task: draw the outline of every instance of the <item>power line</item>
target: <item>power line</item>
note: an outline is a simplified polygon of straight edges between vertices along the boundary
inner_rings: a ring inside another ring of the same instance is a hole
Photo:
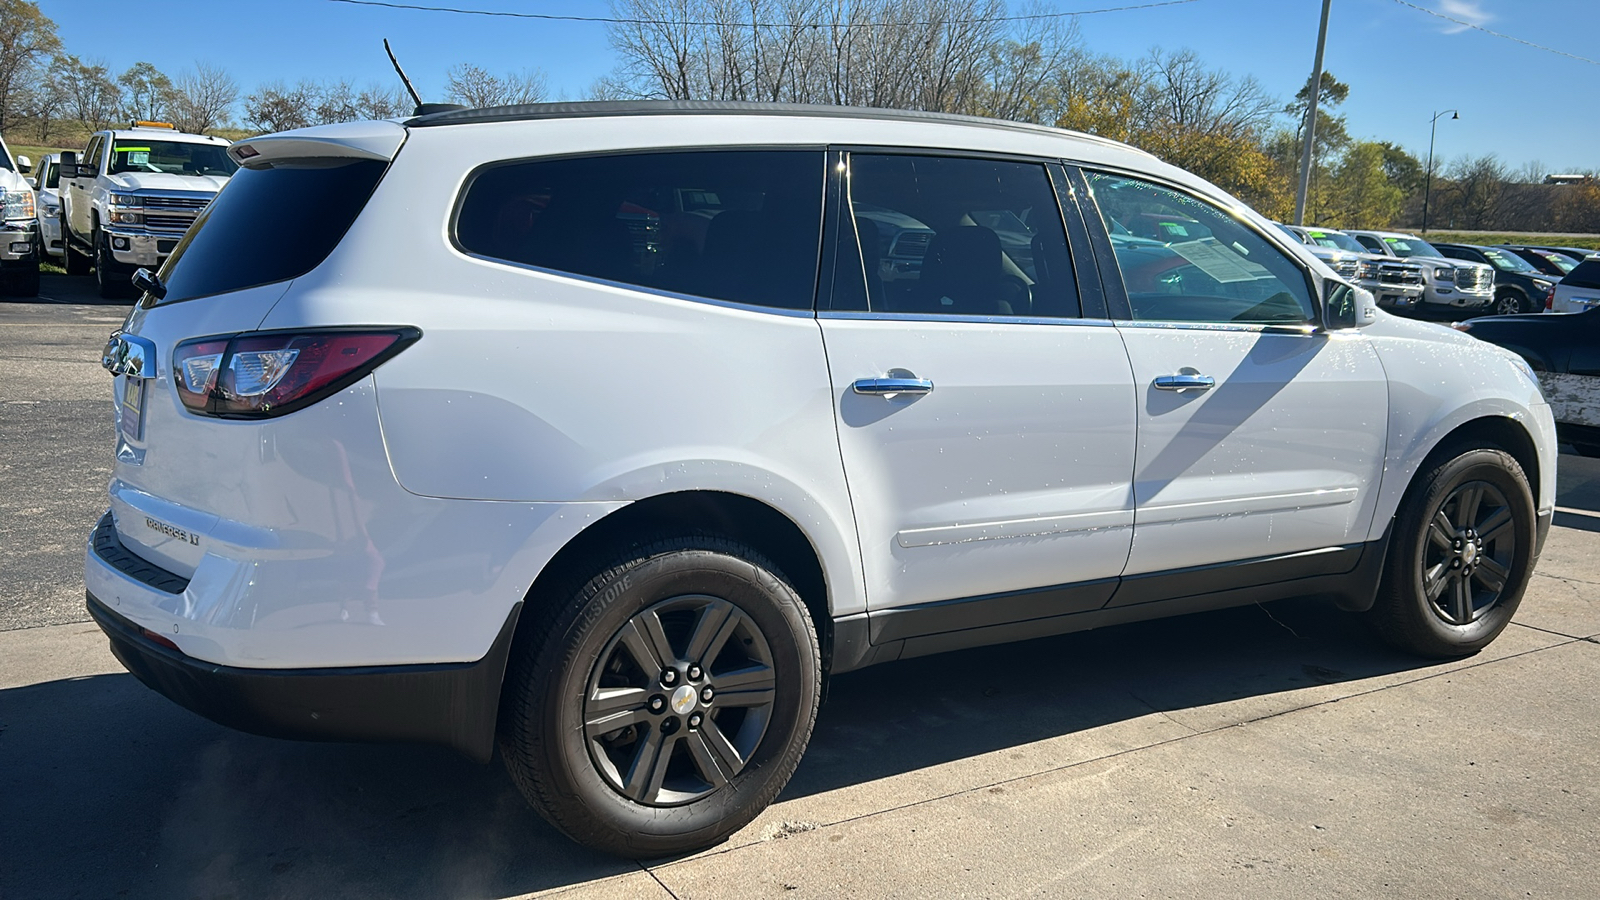
[[[1393,0],[1399,4],[1435,17],[1503,39],[1593,65],[1600,65],[1599,61],[1491,30],[1468,21],[1453,17],[1405,0]]]
[[[735,25],[742,27],[794,28],[796,23],[691,21],[679,21],[638,18],[568,15],[471,9],[390,2],[386,0],[328,0],[332,2],[361,6],[482,16],[592,23],[673,26],[720,27]],[[1160,0],[1140,4],[1072,11],[984,17],[967,20],[974,23],[1033,21],[1184,5],[1201,0]],[[857,22],[841,23],[852,26],[885,27],[930,26],[942,23],[924,21],[920,22]],[[811,23],[810,28],[823,27],[818,23]]]

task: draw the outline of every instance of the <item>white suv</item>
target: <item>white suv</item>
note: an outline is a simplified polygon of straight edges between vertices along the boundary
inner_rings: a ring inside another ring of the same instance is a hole
[[[660,102],[549,105],[435,113],[410,120],[328,126],[246,140],[229,150],[243,167],[194,225],[108,347],[119,430],[109,507],[85,555],[90,610],[131,672],[178,703],[235,728],[284,737],[438,742],[486,762],[497,743],[527,799],[570,837],[618,853],[648,857],[708,846],[745,824],[777,794],[801,759],[828,676],[901,658],[1299,595],[1320,595],[1368,617],[1393,644],[1433,657],[1472,654],[1505,628],[1527,585],[1554,505],[1555,427],[1532,374],[1517,356],[1443,327],[1390,317],[1271,224],[1207,183],[1122,144],[1045,128],[932,114],[786,106]]]

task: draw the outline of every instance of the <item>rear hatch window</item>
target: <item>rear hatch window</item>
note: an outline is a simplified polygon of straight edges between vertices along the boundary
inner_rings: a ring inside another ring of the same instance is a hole
[[[240,169],[197,219],[167,261],[162,274],[168,290],[160,305],[292,279],[309,272],[330,254],[368,200],[389,164],[385,161],[342,158],[273,161],[268,167]]]
[[[1561,279],[1562,284],[1585,289],[1600,289],[1600,259],[1591,259],[1581,263]]]

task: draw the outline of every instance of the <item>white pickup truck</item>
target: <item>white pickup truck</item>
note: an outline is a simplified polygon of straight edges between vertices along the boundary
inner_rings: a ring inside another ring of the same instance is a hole
[[[83,154],[62,153],[60,187],[62,233],[68,274],[86,274],[92,264],[103,297],[124,296],[132,291],[130,276],[139,267],[156,268],[166,259],[203,208],[227,182],[238,166],[226,153],[229,142],[220,138],[177,132],[171,126],[158,123],[135,123],[134,127],[94,133]]]
[[[34,191],[23,177],[31,167],[31,161],[26,156],[14,158],[0,138],[0,293],[32,297],[38,293],[40,249],[39,232],[35,219],[36,204]]]
[[[1494,302],[1495,286],[1495,268],[1486,264],[1447,258],[1439,250],[1417,236],[1394,232],[1344,229],[1344,233],[1355,239],[1371,253],[1382,256],[1405,259],[1422,265],[1425,282],[1421,302],[1412,307],[1418,311],[1449,315],[1465,313],[1487,312]]]

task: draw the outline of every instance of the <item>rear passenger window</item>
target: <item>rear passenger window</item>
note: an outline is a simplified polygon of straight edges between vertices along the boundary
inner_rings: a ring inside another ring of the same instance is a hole
[[[1191,195],[1166,187],[1118,175],[1086,173],[1127,291],[1133,319],[1145,321],[1265,324],[1304,324],[1314,320],[1314,309],[1304,271],[1259,235],[1222,210]]]
[[[814,299],[825,171],[822,151],[697,151],[614,155],[502,164],[483,171],[469,185],[457,219],[457,239],[462,249],[485,257],[658,290],[771,307],[810,310]]]
[[[833,309],[956,315],[1078,317],[1080,309],[1060,210],[1045,167],[1041,164],[928,156],[852,154],[849,170],[849,215],[842,221],[844,239],[832,304]]]
[[[1563,284],[1584,289],[1593,289],[1600,288],[1600,259],[1591,259],[1581,263],[1574,268],[1561,280]]]

